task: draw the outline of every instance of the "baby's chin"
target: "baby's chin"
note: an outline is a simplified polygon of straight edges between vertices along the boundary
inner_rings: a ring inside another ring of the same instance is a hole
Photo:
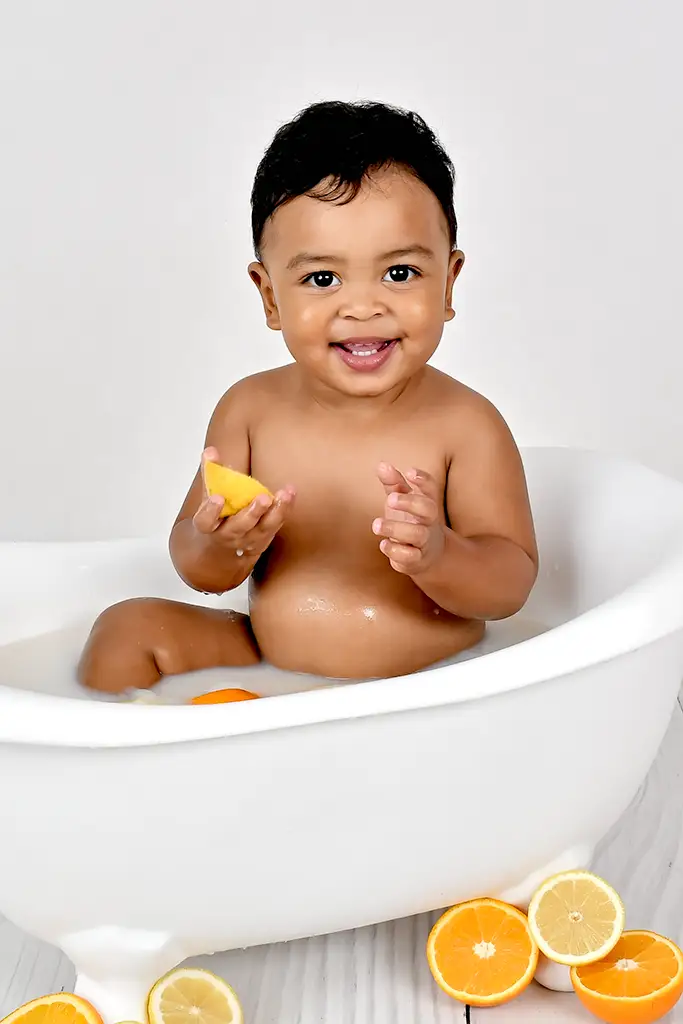
[[[408,367],[402,359],[395,362],[373,372],[355,372],[335,367],[327,378],[328,383],[338,392],[353,397],[378,397],[392,393],[400,392],[410,381],[413,377],[422,372],[426,364],[422,362]]]

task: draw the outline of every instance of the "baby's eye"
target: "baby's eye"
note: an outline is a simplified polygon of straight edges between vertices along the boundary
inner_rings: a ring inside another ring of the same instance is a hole
[[[304,283],[311,284],[316,288],[323,289],[328,288],[336,283],[340,283],[336,275],[329,271],[318,271],[309,275],[304,279]]]
[[[383,280],[388,280],[393,283],[404,283],[410,280],[414,276],[419,276],[419,272],[412,268],[406,265],[396,265],[389,268]]]

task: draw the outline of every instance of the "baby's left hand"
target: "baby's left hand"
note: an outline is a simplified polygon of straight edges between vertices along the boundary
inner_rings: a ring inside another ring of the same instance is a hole
[[[445,546],[445,527],[439,520],[439,509],[443,504],[443,496],[435,480],[427,473],[418,469],[410,470],[404,475],[391,465],[382,462],[378,468],[378,475],[387,495],[384,518],[373,520],[373,533],[383,538],[379,547],[389,559],[391,566],[397,571],[410,576],[416,575],[428,569],[440,558]]]

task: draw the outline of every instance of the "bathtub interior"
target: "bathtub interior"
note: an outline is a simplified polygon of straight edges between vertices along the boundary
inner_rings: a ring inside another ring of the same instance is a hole
[[[683,486],[640,466],[601,455],[565,449],[535,448],[523,452],[541,554],[541,568],[535,590],[523,611],[509,620],[491,624],[482,643],[452,661],[461,663],[527,641],[596,607],[649,575],[683,544]],[[129,596],[158,596],[247,610],[246,587],[220,598],[196,595],[183,585],[172,568],[164,540],[82,544],[0,544],[0,685],[78,699],[99,699],[79,688],[74,666],[93,619],[105,606]],[[245,669],[216,669],[168,679],[155,689],[160,701],[182,703],[192,695],[225,686],[240,686],[267,696],[340,685],[334,681],[284,672],[263,665]]]
[[[683,541],[683,485],[633,462],[595,453],[569,449],[539,448],[523,452],[541,557],[539,578],[524,611],[531,619],[538,618],[552,628],[596,608],[650,575],[670,560],[680,558]]]

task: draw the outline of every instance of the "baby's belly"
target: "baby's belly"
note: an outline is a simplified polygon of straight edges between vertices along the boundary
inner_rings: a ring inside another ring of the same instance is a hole
[[[346,579],[338,573],[305,573],[292,568],[288,571],[282,571],[251,587],[250,602],[252,627],[263,657],[278,668],[336,678],[357,679],[394,676],[412,672],[449,657],[479,641],[484,631],[483,624],[460,619],[435,606],[408,578],[393,574],[376,579]]]

